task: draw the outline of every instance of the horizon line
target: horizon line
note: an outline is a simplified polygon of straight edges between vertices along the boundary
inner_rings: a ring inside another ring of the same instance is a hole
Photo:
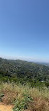
[[[49,63],[49,60],[45,60],[32,58],[30,57],[31,58],[23,57],[18,57],[6,56],[0,56],[0,58],[10,60],[21,60],[30,62],[41,63]]]

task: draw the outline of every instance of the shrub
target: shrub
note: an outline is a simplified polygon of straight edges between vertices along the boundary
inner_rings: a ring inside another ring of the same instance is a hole
[[[13,110],[14,111],[22,111],[28,109],[30,101],[31,102],[32,102],[32,98],[27,94],[23,94],[23,97],[21,101],[18,99],[17,98],[15,102],[15,106]]]

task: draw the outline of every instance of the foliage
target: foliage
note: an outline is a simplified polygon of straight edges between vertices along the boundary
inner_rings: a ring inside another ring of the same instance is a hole
[[[15,106],[13,110],[14,111],[22,111],[26,109],[28,109],[29,105],[28,107],[29,104],[27,103],[32,102],[32,98],[27,94],[24,94],[24,96],[22,100],[21,101],[18,99],[17,98],[15,102]]]
[[[49,77],[49,66],[43,65],[44,64],[39,64],[31,62],[24,61],[20,60],[8,60],[0,58],[0,81],[8,82],[7,81],[9,80],[11,83],[13,81],[19,83],[24,84],[28,83],[31,84],[32,88],[34,85],[35,87],[37,83],[38,86],[38,83],[42,84],[42,80],[44,84],[45,82],[48,87]]]
[[[40,89],[39,91],[39,87],[33,88],[27,85],[24,85],[26,86],[19,84],[18,86],[17,84],[12,82],[13,83],[8,82],[10,83],[2,83],[4,82],[0,83],[0,93],[1,101],[5,104],[13,104],[14,106],[13,111],[26,111],[24,110],[33,111],[49,111],[49,89],[46,87],[45,86],[40,88]]]

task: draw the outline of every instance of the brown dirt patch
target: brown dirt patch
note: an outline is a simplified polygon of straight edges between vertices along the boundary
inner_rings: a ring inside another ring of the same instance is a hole
[[[0,111],[13,111],[12,108],[13,110],[13,106],[11,105],[6,105],[2,103],[0,103]]]

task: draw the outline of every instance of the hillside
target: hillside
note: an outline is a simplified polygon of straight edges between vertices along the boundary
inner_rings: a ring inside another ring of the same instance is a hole
[[[5,110],[9,111],[7,110],[12,111],[49,111],[49,66],[43,65],[44,64],[39,64],[31,62],[24,61],[20,60],[9,60],[0,58],[0,110],[2,111],[3,109],[3,111]]]
[[[49,66],[47,66],[35,63],[31,62],[24,61],[20,60],[9,60],[0,58],[0,77],[5,77],[3,76],[10,78],[10,77],[17,78],[23,78],[23,80],[34,80],[45,81],[49,81]]]

